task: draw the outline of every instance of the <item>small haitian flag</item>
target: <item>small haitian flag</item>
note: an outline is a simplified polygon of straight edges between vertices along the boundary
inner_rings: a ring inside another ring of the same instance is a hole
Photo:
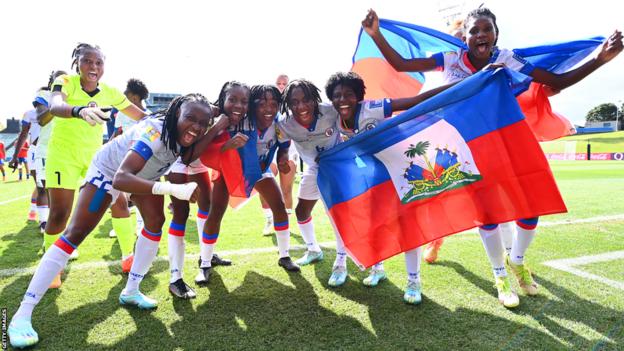
[[[519,108],[510,87],[517,84],[518,74],[504,69],[480,72],[407,111],[385,121],[376,128],[365,132],[320,154],[318,184],[324,201],[349,253],[360,264],[367,267],[396,254],[410,250],[439,238],[478,226],[549,214],[566,212],[565,206],[544,155]]]

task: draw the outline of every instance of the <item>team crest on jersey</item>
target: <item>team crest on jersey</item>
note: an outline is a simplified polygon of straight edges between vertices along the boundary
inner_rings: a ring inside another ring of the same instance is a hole
[[[466,186],[482,179],[480,172],[475,163],[470,149],[456,129],[445,121],[442,120],[419,132],[375,154],[375,155],[387,168],[400,200],[405,204],[415,201],[435,196],[445,191]]]
[[[154,127],[150,126],[146,128],[144,134],[141,136],[152,142],[156,141],[160,136],[160,134]]]
[[[94,108],[92,107],[96,107],[98,106],[96,102],[94,101],[89,101],[91,102],[87,103],[87,107]]]
[[[332,136],[334,133],[334,129],[330,127],[331,128],[326,129],[325,134],[328,137]]]
[[[373,122],[366,124],[364,128],[366,131],[371,130],[375,128],[376,128],[376,124]]]

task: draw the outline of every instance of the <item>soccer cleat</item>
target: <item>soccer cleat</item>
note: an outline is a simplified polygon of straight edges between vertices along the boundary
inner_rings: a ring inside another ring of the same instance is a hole
[[[47,224],[47,222],[41,222],[39,226],[40,229],[40,233],[43,234],[45,233],[45,228]]]
[[[408,282],[403,298],[404,302],[415,305],[421,303],[422,299],[422,291],[421,293],[422,288],[420,282],[408,281]]]
[[[54,277],[54,278],[49,287],[51,289],[56,289],[61,287],[62,283],[61,276],[61,272]]]
[[[116,238],[117,236],[117,235],[114,229],[111,229],[109,232],[109,238]]]
[[[324,256],[322,251],[313,251],[307,250],[303,257],[300,258],[295,261],[296,264],[300,266],[308,265],[312,263],[322,261]]]
[[[286,271],[293,272],[300,272],[300,267],[295,263],[294,263],[290,257],[283,257],[278,260],[278,266],[283,267]]]
[[[119,301],[121,305],[128,305],[135,306],[141,309],[148,310],[157,308],[157,301],[146,296],[138,291],[135,293],[130,295],[125,293],[125,289],[119,296]]]
[[[121,264],[122,272],[125,273],[129,273],[131,269],[133,262],[134,255],[129,255],[127,258],[123,259],[122,258]]]
[[[232,261],[227,259],[220,258],[218,255],[213,253],[213,255],[211,259],[211,265],[214,266],[230,266],[232,265]],[[200,260],[200,265],[201,263],[201,258]]]
[[[387,276],[384,270],[380,270],[372,269],[370,272],[369,276],[363,280],[363,284],[366,286],[373,287],[377,286],[379,282],[387,279]]]
[[[538,284],[534,280],[530,271],[525,264],[521,264],[517,265],[510,261],[508,256],[507,258],[507,262],[517,280],[520,287],[526,295],[533,296],[538,294]]]
[[[330,287],[338,287],[342,285],[346,282],[347,276],[347,271],[346,266],[336,266],[332,269],[332,273],[329,279],[328,284]]]
[[[200,269],[194,280],[195,280],[195,283],[199,285],[203,285],[208,284],[211,272],[212,272],[212,267],[200,267]]]
[[[499,302],[503,305],[508,308],[513,308],[519,306],[519,299],[517,294],[514,290],[511,284],[509,277],[505,275],[505,277],[496,277],[495,287],[497,288]]]
[[[69,260],[75,260],[79,258],[79,253],[77,249],[74,249],[74,250],[71,254],[69,258]]]
[[[30,318],[20,318],[22,319],[12,320],[8,328],[8,334],[10,341],[11,346],[15,348],[23,348],[28,347],[34,345],[39,341],[37,333],[32,326]]]
[[[424,259],[427,263],[431,264],[435,262],[437,260],[439,251],[442,245],[443,241],[443,239],[438,239],[429,243],[427,246],[424,251]]]
[[[184,299],[192,299],[196,297],[195,291],[189,286],[181,278],[174,282],[169,284],[169,290],[171,294],[179,298]]]
[[[273,218],[267,218],[266,221],[262,234],[265,236],[269,236],[274,233],[274,225]]]
[[[28,221],[36,221],[37,219],[36,211],[31,211],[33,210],[29,211],[28,216]]]

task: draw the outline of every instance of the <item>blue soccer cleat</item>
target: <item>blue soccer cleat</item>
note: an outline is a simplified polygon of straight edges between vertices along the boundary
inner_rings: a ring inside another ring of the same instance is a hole
[[[157,301],[146,296],[138,291],[133,294],[126,294],[123,290],[119,297],[119,301],[121,305],[130,305],[138,307],[140,309],[148,310],[157,308]]]
[[[346,282],[347,274],[347,270],[345,266],[337,266],[333,268],[332,273],[327,284],[331,287],[338,287],[342,285]]]
[[[384,270],[371,269],[369,276],[363,280],[363,285],[373,287],[377,286],[379,282],[387,279],[387,276]]]
[[[37,332],[33,329],[30,318],[20,318],[22,319],[12,320],[8,328],[8,334],[10,341],[11,346],[15,348],[23,348],[28,347],[34,345],[39,341]]]
[[[420,282],[408,281],[407,287],[404,294],[403,299],[406,303],[415,305],[421,303],[422,299],[422,291],[421,293],[422,288]]]
[[[324,255],[322,251],[311,251],[307,250],[304,256],[295,261],[296,264],[300,266],[309,265],[309,264],[323,260]]]

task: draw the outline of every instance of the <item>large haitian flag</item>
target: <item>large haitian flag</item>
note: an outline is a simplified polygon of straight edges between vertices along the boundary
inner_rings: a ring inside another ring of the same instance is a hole
[[[219,176],[223,176],[230,196],[240,198],[245,198],[249,197],[255,184],[262,176],[256,150],[257,137],[257,133],[255,129],[252,129],[239,132],[248,136],[248,141],[243,147],[236,149],[231,149],[221,153],[221,147],[237,133],[226,130],[216,137],[213,141],[205,150],[200,157],[201,162],[208,167],[219,172]]]
[[[374,99],[413,96],[419,92],[425,79],[421,73],[411,72],[397,72],[387,62],[368,34],[360,29],[357,46],[353,58],[352,71],[357,72],[366,82],[367,90],[366,99]],[[467,48],[462,41],[447,34],[428,28],[412,24],[383,19],[379,19],[380,30],[390,45],[405,59],[426,58],[437,52],[455,51]],[[518,101],[530,127],[539,141],[552,140],[575,132],[573,125],[564,117],[552,111],[547,92],[541,84],[532,83],[527,92],[518,96]],[[586,57],[604,41],[603,36],[589,39],[513,50],[536,67],[555,73],[562,73],[567,71]]]
[[[318,183],[323,199],[348,251],[355,260],[367,267],[396,254],[415,248],[439,238],[477,226],[564,212],[566,209],[542,150],[527,124],[510,88],[510,79],[517,76],[514,71],[502,70],[479,72],[440,94],[384,122],[374,129],[363,133],[320,154]]]

